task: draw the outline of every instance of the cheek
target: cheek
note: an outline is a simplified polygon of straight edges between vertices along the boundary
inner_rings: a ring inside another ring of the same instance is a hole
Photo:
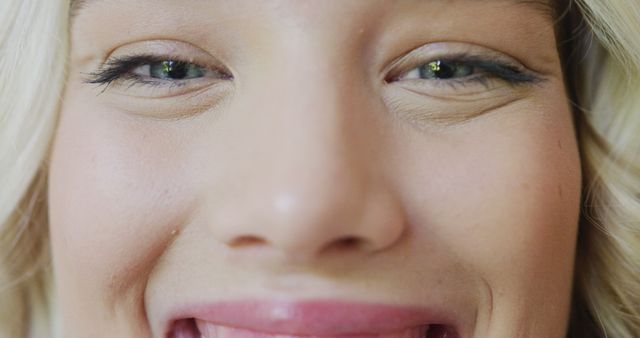
[[[188,214],[190,178],[183,173],[186,160],[175,147],[180,143],[177,130],[157,128],[141,128],[134,120],[114,118],[110,112],[101,112],[81,104],[68,103],[64,108],[54,147],[49,177],[50,221],[54,261],[59,278],[68,289],[76,288],[79,297],[97,298],[97,290],[107,290],[115,295],[124,290],[130,290],[137,283],[143,284],[148,271],[175,234],[175,230]]]
[[[564,267],[570,262],[576,233],[580,186],[579,164],[575,147],[570,139],[559,141],[563,134],[529,125],[496,135],[485,135],[480,137],[463,152],[465,159],[451,164],[445,180],[457,181],[458,185],[441,188],[449,193],[442,194],[451,202],[457,201],[458,212],[452,215],[446,224],[459,224],[455,235],[468,257],[483,260],[482,264],[497,273],[511,272],[500,276],[500,281],[508,281],[510,275],[520,279],[526,275],[535,276],[554,269],[551,265],[561,261],[560,265]],[[571,150],[565,152],[557,146],[558,142],[565,142]]]
[[[491,289],[494,308],[494,318],[510,318],[506,322],[535,322],[535,318],[552,323],[548,318],[558,318],[554,332],[561,332],[568,309],[579,211],[581,179],[579,157],[569,111],[555,108],[544,111],[503,111],[434,137],[417,137],[398,163],[410,164],[401,168],[405,195],[405,202],[417,238],[428,251],[442,253],[448,257],[457,257],[480,276]]]

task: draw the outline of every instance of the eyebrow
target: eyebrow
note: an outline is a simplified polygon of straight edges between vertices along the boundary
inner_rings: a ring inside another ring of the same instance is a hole
[[[521,5],[526,5],[531,6],[537,9],[550,16],[551,18],[556,19],[560,14],[560,4],[563,3],[570,2],[571,0],[558,1],[550,0],[515,0],[514,3]]]
[[[559,7],[554,0],[512,0],[515,4],[522,5],[532,6],[533,7],[554,19],[559,15]],[[80,11],[88,4],[97,2],[100,0],[71,0],[70,9],[70,14],[71,18],[77,16]],[[568,1],[567,0],[563,1],[558,1],[558,3]]]

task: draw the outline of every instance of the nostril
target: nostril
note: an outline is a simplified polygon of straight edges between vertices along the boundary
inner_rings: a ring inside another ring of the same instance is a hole
[[[336,246],[343,249],[348,249],[352,248],[357,247],[361,244],[361,240],[358,238],[354,236],[347,236],[336,241],[335,246]]]
[[[331,242],[324,250],[325,252],[330,251],[338,252],[347,251],[352,251],[361,248],[364,243],[362,239],[356,236],[344,236],[346,237],[339,238]]]
[[[245,235],[243,236],[239,236],[230,241],[228,244],[231,247],[238,248],[242,247],[257,246],[263,245],[267,243],[263,238],[257,236],[249,235]]]

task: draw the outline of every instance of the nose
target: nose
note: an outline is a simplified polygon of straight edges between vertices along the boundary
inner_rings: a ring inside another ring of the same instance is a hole
[[[224,161],[226,169],[225,174],[218,178],[217,186],[206,191],[209,197],[207,222],[214,238],[235,253],[244,254],[250,253],[255,258],[275,256],[287,261],[308,262],[336,253],[354,256],[378,252],[391,247],[398,241],[404,231],[405,225],[401,204],[385,178],[379,146],[381,131],[380,122],[374,117],[376,106],[360,86],[349,86],[347,78],[342,85],[336,85],[336,78],[323,75],[332,73],[318,68],[308,71],[305,78],[314,78],[312,86],[296,80],[296,74],[276,82],[272,76],[268,87],[260,85],[261,93],[250,94],[250,87],[245,94],[246,99],[230,106],[228,131],[230,148]],[[271,88],[270,93],[286,93],[282,100],[276,100],[263,88]]]
[[[348,254],[352,255],[376,252],[389,247],[400,238],[402,228],[401,217],[391,199],[382,192],[356,195],[349,191],[342,180],[330,184],[321,177],[310,178],[316,182],[302,182],[303,186],[294,181],[279,185],[280,189],[261,189],[237,208],[238,213],[232,216],[224,217],[225,222],[216,225],[216,237],[227,246],[235,251],[260,252],[267,257],[275,256],[287,261],[298,262],[309,262],[333,254]]]

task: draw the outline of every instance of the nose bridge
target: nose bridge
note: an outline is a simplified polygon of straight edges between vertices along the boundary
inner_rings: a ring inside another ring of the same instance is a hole
[[[337,92],[325,93],[324,100],[320,96],[309,98],[304,110],[292,107],[287,113],[303,115],[298,120],[300,124],[281,134],[278,163],[274,165],[272,175],[276,180],[273,186],[277,203],[273,212],[281,218],[274,227],[283,226],[283,231],[274,235],[283,236],[281,243],[289,241],[296,242],[291,244],[297,246],[322,245],[323,238],[327,240],[356,236],[355,229],[365,211],[365,201],[370,182],[370,170],[361,164],[366,161],[366,155],[358,142],[361,135],[353,129],[346,116],[349,112],[342,108]]]
[[[308,53],[298,51],[287,53],[294,58],[279,59],[280,65],[274,65],[265,77],[270,82],[256,85],[263,90],[247,91],[253,93],[242,110],[254,112],[246,115],[252,130],[242,132],[251,137],[244,144],[251,159],[239,168],[247,179],[232,195],[240,197],[242,203],[223,203],[215,210],[222,215],[212,226],[218,239],[233,248],[241,250],[247,246],[259,246],[266,250],[278,251],[290,259],[311,259],[331,248],[348,246],[375,251],[394,242],[402,231],[402,221],[397,207],[388,192],[372,179],[370,131],[356,122],[363,122],[363,110],[368,106],[358,88],[350,84],[362,80],[343,74],[336,74],[336,58],[321,57],[310,48]]]
[[[367,168],[361,166],[361,162],[367,158],[366,149],[362,149],[363,139],[367,138],[366,133],[356,129],[352,123],[353,115],[359,113],[349,109],[346,97],[350,95],[347,91],[338,91],[337,79],[330,79],[322,74],[316,74],[312,85],[304,81],[282,90],[291,94],[274,106],[272,116],[279,116],[278,123],[273,125],[272,146],[266,151],[277,160],[273,165],[272,177],[281,177],[283,186],[289,186],[288,190],[312,193],[317,196],[324,194],[331,195],[340,190],[342,199],[348,200],[364,193],[368,174]]]

